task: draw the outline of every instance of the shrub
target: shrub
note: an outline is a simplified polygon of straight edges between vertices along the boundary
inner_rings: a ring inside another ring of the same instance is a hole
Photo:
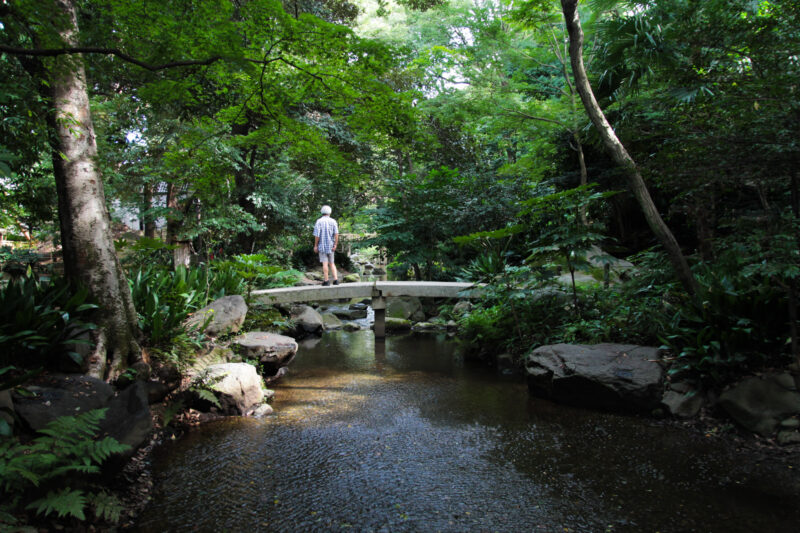
[[[0,265],[2,265],[2,271],[14,277],[24,276],[28,270],[33,268],[39,262],[39,255],[30,249],[18,248],[13,248],[8,246],[4,246],[0,248]]]
[[[670,373],[695,377],[710,384],[720,385],[736,377],[758,369],[769,363],[777,363],[789,356],[784,352],[787,338],[786,295],[770,285],[769,281],[747,276],[739,266],[739,260],[730,257],[722,259],[712,266],[703,266],[697,269],[696,275],[700,289],[695,297],[686,297],[675,310],[663,341],[673,354]]]
[[[666,297],[676,287],[669,279],[661,269],[661,256],[649,253],[635,259],[647,265],[642,274],[627,282],[606,288],[597,286],[577,287],[568,302],[565,294],[547,285],[550,273],[545,270],[510,266],[498,257],[485,257],[474,261],[464,272],[470,279],[491,282],[485,287],[483,303],[470,315],[461,319],[462,336],[469,342],[485,351],[498,351],[505,348],[520,353],[540,345],[563,342],[578,343],[619,342],[649,344],[658,343],[668,321]]]
[[[13,364],[21,368],[30,368],[38,366],[57,367],[70,360],[75,364],[82,365],[81,357],[75,350],[76,345],[91,342],[80,337],[96,327],[90,320],[91,314],[98,307],[88,300],[88,292],[85,288],[72,286],[63,279],[54,279],[49,282],[40,282],[30,274],[12,281],[5,287],[0,289],[0,366]]]
[[[201,268],[187,269],[181,266],[173,272],[159,267],[145,267],[133,273],[129,279],[134,305],[139,316],[139,325],[153,346],[163,346],[186,331],[182,325],[190,313],[204,306],[210,301],[228,294],[239,294],[243,287],[243,282],[235,273],[224,268],[217,272],[209,268]]]
[[[245,287],[248,298],[252,289],[263,289],[290,286],[294,285],[302,277],[302,273],[296,270],[283,268],[269,263],[269,257],[263,254],[243,254],[235,256],[230,260],[213,263],[214,268],[220,272],[226,272],[228,276],[236,277]]]
[[[161,240],[147,237],[142,237],[132,242],[122,239],[114,241],[115,247],[120,257],[122,264],[131,269],[139,269],[155,265],[159,265],[163,267],[167,267],[172,264],[173,256],[173,252],[177,247],[174,245],[170,245]]]
[[[134,305],[137,311],[141,330],[148,336],[150,344],[154,346],[162,345],[184,331],[183,323],[190,313],[204,305],[207,299],[206,294],[207,286],[199,270],[188,271],[182,267],[173,272],[157,267],[145,267],[132,275],[129,279]]]

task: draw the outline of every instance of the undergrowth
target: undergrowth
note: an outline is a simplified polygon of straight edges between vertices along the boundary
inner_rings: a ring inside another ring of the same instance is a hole
[[[0,438],[0,528],[17,528],[25,524],[40,522],[44,519],[57,519],[61,526],[74,525],[74,521],[84,521],[90,517],[110,523],[117,523],[123,508],[119,500],[104,488],[98,478],[103,462],[113,454],[125,452],[130,448],[111,437],[97,438],[100,422],[105,415],[105,408],[73,416],[59,418],[51,422],[29,443],[22,443],[15,437]]]

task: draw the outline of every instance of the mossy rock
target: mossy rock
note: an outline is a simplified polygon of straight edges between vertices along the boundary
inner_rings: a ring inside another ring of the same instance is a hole
[[[385,332],[399,332],[410,331],[413,323],[409,320],[399,318],[385,317]]]
[[[359,282],[361,278],[359,274],[357,273],[353,273],[345,276],[344,275],[343,282],[346,283],[352,283]]]
[[[343,328],[343,323],[337,316],[332,313],[322,313],[322,317],[324,325],[324,329],[328,330],[339,329]]]
[[[279,310],[273,307],[253,306],[248,313],[242,329],[244,331],[252,331],[279,330],[283,329],[286,319]]]
[[[420,299],[416,297],[394,297],[387,300],[386,317],[396,318],[409,320],[424,321],[425,318]]]

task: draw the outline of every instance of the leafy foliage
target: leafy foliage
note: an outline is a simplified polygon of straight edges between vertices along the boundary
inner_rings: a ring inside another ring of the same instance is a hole
[[[214,267],[217,272],[228,272],[232,275],[240,277],[246,287],[248,299],[253,288],[263,289],[290,286],[294,285],[303,275],[299,271],[285,268],[272,264],[271,258],[264,254],[244,254],[234,256],[231,260],[215,262]]]
[[[115,241],[115,249],[120,256],[122,264],[132,270],[139,269],[149,266],[156,265],[167,266],[171,264],[171,254],[176,249],[176,245],[170,245],[161,240],[147,237],[142,237],[131,243],[124,239]]]
[[[428,279],[453,278],[456,272],[456,264],[464,262],[461,249],[454,245],[453,238],[466,233],[488,229],[498,220],[505,220],[507,216],[498,214],[508,206],[501,201],[489,202],[488,197],[494,191],[484,180],[485,176],[463,173],[444,166],[421,174],[408,174],[389,181],[386,202],[375,209],[374,216],[378,236],[366,243],[383,246],[401,267],[403,274],[410,269],[418,279]]]
[[[787,356],[783,348],[789,343],[786,311],[787,294],[774,285],[768,277],[758,276],[757,271],[747,266],[747,257],[738,251],[727,251],[714,265],[702,266],[697,276],[702,290],[695,298],[682,301],[671,318],[664,341],[674,357],[670,373],[692,376],[713,385],[721,385],[738,376],[761,368],[770,363],[786,362]]]
[[[122,507],[116,498],[100,488],[94,477],[99,474],[102,463],[113,454],[124,452],[129,448],[110,437],[96,439],[100,422],[105,415],[105,410],[101,409],[70,417],[61,417],[48,424],[30,443],[24,444],[10,438],[0,439],[0,524],[7,526],[17,525],[17,517],[24,511],[32,511],[41,516],[73,517],[85,521],[87,508],[92,509],[95,516],[113,522],[119,518]]]
[[[604,240],[605,236],[599,232],[598,224],[591,225],[582,220],[580,215],[593,202],[610,196],[614,193],[591,193],[591,186],[582,186],[577,188],[538,197],[528,201],[522,213],[532,215],[532,224],[537,230],[527,262],[533,266],[559,270],[564,265],[570,274],[575,309],[579,309],[575,279],[576,270],[582,269],[586,270],[590,265],[587,257],[589,252]]]
[[[24,248],[13,248],[8,246],[0,247],[0,265],[2,265],[2,271],[16,277],[22,276],[30,269],[34,267],[39,260],[39,256],[34,251]]]
[[[217,271],[209,267],[190,269],[180,267],[174,271],[154,266],[141,269],[131,275],[129,282],[135,307],[139,315],[139,325],[153,346],[163,345],[184,332],[183,323],[190,313],[204,306],[210,301],[228,294],[239,294],[243,289],[243,281],[228,269],[224,267]]]
[[[53,368],[70,360],[79,367],[83,362],[75,349],[76,345],[90,343],[83,335],[94,329],[95,325],[90,321],[97,306],[88,301],[88,291],[84,288],[75,288],[60,277],[44,283],[29,275],[10,281],[5,287],[0,288],[0,365],[12,364],[22,368],[45,366]]]
[[[488,283],[483,289],[483,297],[473,312],[459,319],[460,336],[469,343],[486,352],[497,353],[506,350],[518,355],[541,345],[564,342],[593,344],[602,342],[635,343],[650,345],[657,343],[667,330],[669,311],[674,311],[674,306],[666,299],[677,287],[665,273],[663,257],[658,254],[646,253],[635,259],[643,265],[639,274],[626,282],[605,287],[600,284],[574,288],[572,300],[563,289],[551,285],[546,274],[532,267],[504,265],[501,272],[481,278]],[[576,307],[580,307],[581,313],[576,313]]]

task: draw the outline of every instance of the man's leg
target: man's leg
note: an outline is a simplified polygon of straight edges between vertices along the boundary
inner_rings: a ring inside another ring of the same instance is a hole
[[[328,263],[323,261],[322,265],[323,275],[323,281],[326,282],[328,281],[329,275]]]
[[[338,273],[335,265],[333,259],[333,254],[331,254],[330,257],[330,265],[331,273],[333,277],[334,284],[338,284]]]

